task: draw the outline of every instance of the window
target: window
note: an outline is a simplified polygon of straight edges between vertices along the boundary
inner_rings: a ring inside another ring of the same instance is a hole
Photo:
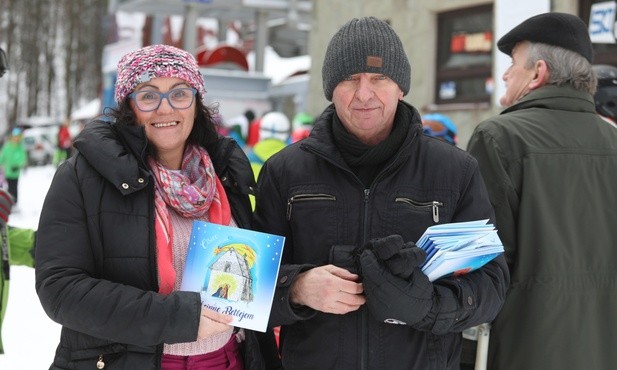
[[[438,17],[437,58],[435,100],[436,104],[489,102],[493,92],[492,69],[493,25],[492,5],[481,6],[440,13]]]
[[[615,25],[616,17],[615,18],[616,6],[615,1],[597,0],[579,0],[580,18],[588,24],[592,23],[589,28],[594,48],[594,64],[607,64],[617,66],[617,45],[615,36],[617,29]],[[592,6],[595,11],[592,16]]]

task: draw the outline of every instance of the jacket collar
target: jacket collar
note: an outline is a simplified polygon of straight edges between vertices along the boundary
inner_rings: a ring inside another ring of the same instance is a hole
[[[115,124],[104,121],[94,121],[86,126],[75,140],[74,146],[101,175],[116,186],[124,195],[140,189],[147,185],[149,181],[149,170],[145,160],[147,142],[143,126]],[[231,189],[238,188],[237,192],[244,194],[253,193],[255,186],[255,180],[249,163],[241,149],[233,139],[220,136],[218,141],[214,148],[208,148],[216,172],[224,186]]]
[[[530,108],[546,108],[577,112],[586,112],[595,113],[595,103],[591,94],[577,90],[569,86],[547,85],[532,91],[513,105],[505,109],[501,114],[504,114],[513,111]]]

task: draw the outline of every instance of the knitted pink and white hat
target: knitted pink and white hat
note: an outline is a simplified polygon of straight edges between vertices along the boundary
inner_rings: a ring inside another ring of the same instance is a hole
[[[115,101],[119,104],[134,90],[136,86],[157,77],[172,77],[179,78],[186,81],[190,86],[198,90],[199,95],[203,98],[205,94],[204,80],[196,60],[194,56],[185,51],[169,45],[151,45],[129,53],[122,57],[118,63],[117,71],[117,78],[115,86]]]

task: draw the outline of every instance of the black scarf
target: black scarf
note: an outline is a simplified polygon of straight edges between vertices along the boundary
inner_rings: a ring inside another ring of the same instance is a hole
[[[403,143],[412,124],[411,120],[412,116],[410,110],[400,102],[394,118],[393,128],[390,134],[386,139],[374,146],[370,146],[363,143],[347,131],[336,114],[333,115],[333,121],[332,128],[334,140],[343,158],[353,171],[361,180],[364,186],[368,188],[379,172],[384,168],[387,161],[393,157]]]

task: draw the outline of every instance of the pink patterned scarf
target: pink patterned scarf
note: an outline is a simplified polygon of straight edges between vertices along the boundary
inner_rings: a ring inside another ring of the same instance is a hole
[[[171,293],[174,287],[176,275],[173,265],[172,249],[173,245],[173,235],[171,223],[167,207],[171,207],[184,218],[203,219],[207,215],[208,222],[229,225],[231,218],[230,206],[224,189],[217,176],[210,158],[206,150],[199,146],[189,145],[185,151],[180,171],[171,171],[152,158],[148,159],[155,181],[155,204],[156,218],[155,223],[157,258],[157,262],[159,277],[159,292],[165,294]]]

